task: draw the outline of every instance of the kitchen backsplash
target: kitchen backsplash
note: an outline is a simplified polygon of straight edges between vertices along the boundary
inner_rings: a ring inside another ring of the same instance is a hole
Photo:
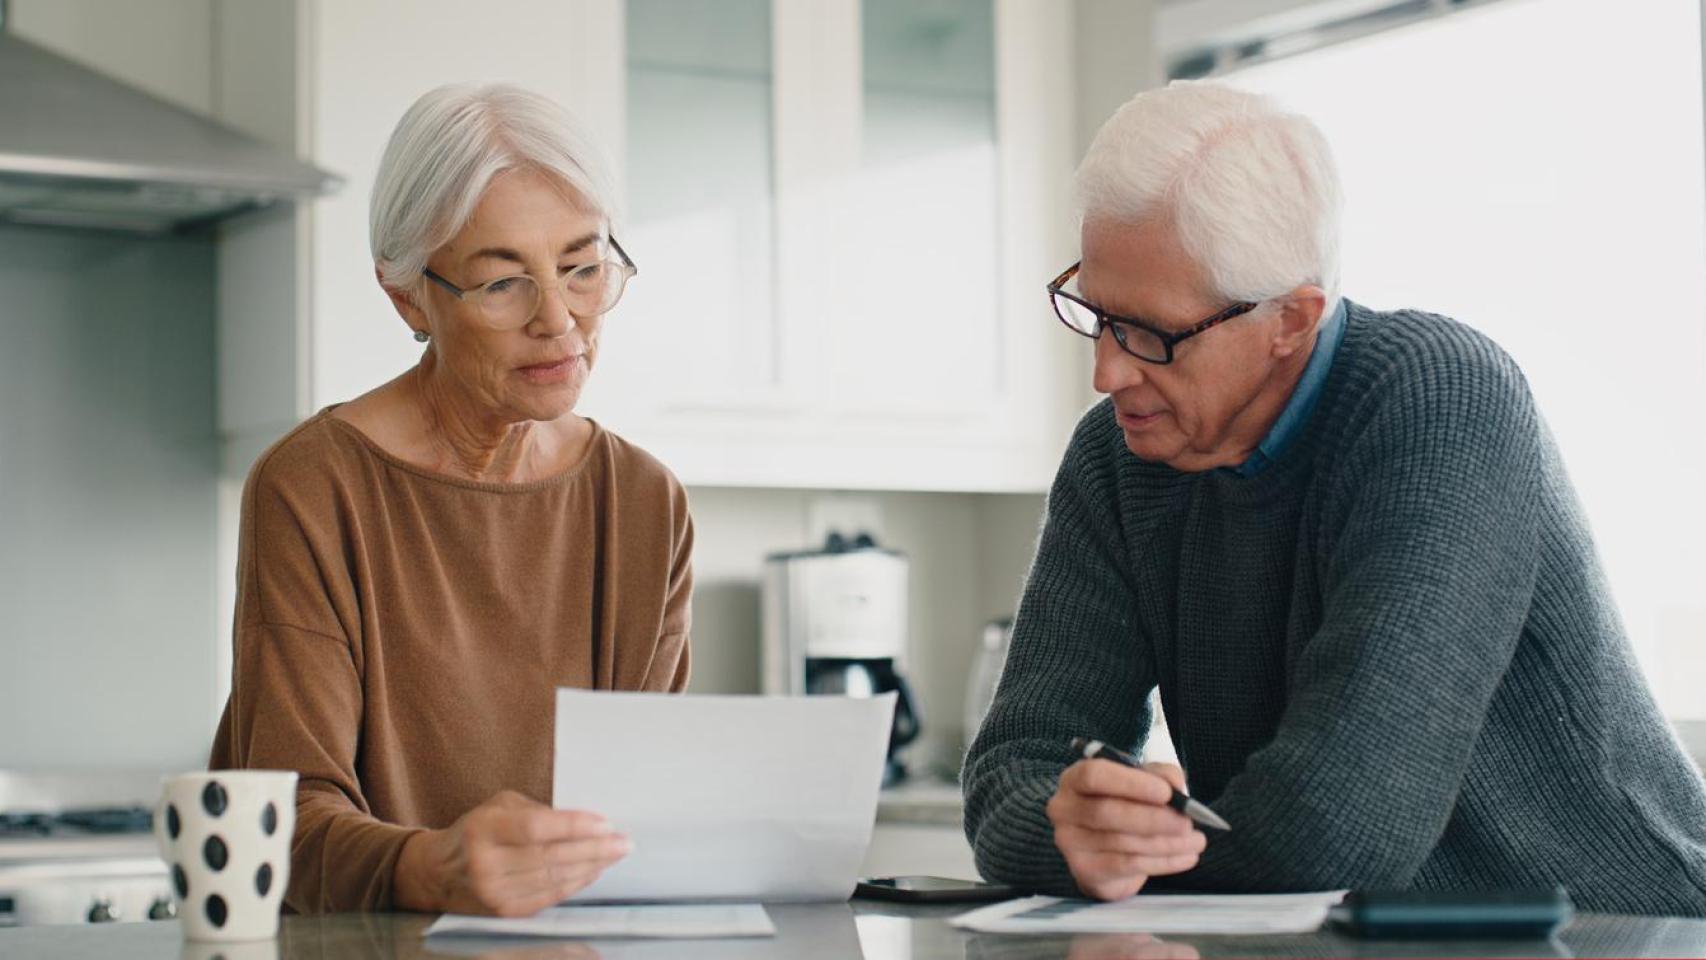
[[[216,474],[213,241],[208,237],[141,240],[87,233],[0,226],[0,567],[0,731],[0,768],[55,766],[180,766],[202,762],[214,699]]]

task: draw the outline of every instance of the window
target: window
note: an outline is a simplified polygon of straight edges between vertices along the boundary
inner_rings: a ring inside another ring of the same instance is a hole
[[[1271,94],[1319,123],[1335,150],[1347,193],[1342,272],[1346,297],[1380,308],[1414,307],[1450,315],[1485,332],[1511,353],[1525,370],[1581,499],[1630,637],[1665,712],[1678,720],[1706,720],[1706,168],[1703,164],[1701,37],[1697,0],[1607,4],[1600,0],[1505,0],[1231,73],[1225,82]]]

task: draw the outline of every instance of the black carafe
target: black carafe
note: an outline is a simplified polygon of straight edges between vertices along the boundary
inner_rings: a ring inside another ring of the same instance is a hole
[[[869,697],[895,690],[897,698],[883,780],[884,787],[891,786],[905,779],[907,772],[898,752],[917,738],[920,732],[920,712],[910,686],[890,658],[866,659],[810,658],[806,663],[806,693]]]

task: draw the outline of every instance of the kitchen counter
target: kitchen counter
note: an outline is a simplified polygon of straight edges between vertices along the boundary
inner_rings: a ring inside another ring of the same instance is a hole
[[[202,945],[183,942],[176,922],[0,929],[0,956],[12,960],[104,960],[113,956],[141,960],[353,960],[371,958],[485,957],[494,960],[617,960],[647,958],[812,958],[860,960],[1007,960],[1153,958],[1301,956],[1464,957],[1693,957],[1706,956],[1706,920],[1583,915],[1553,941],[1361,942],[1330,933],[1257,936],[1171,936],[1161,939],[1140,935],[1012,936],[964,933],[946,923],[964,907],[910,907],[859,901],[848,904],[768,906],[779,933],[774,938],[702,941],[584,941],[421,938],[431,917],[411,914],[352,914],[284,918],[279,939],[248,944]]]
[[[947,826],[960,830],[963,818],[963,801],[959,785],[951,780],[929,777],[908,780],[896,786],[883,789],[879,794],[876,818],[879,823],[898,823]]]
[[[880,791],[875,826],[860,872],[861,876],[882,876],[920,874],[970,879],[978,876],[974,858],[963,831],[963,807],[958,783],[941,778],[919,777]]]

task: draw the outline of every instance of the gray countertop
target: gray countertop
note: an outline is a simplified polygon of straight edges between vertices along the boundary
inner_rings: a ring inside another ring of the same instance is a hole
[[[876,818],[879,823],[899,823],[961,827],[963,816],[963,803],[959,786],[955,781],[933,777],[921,777],[909,780],[897,786],[883,789],[879,795]]]
[[[1408,943],[1396,941],[1361,942],[1326,932],[1283,936],[1169,936],[1161,940],[1143,935],[1015,936],[964,933],[945,922],[965,907],[903,907],[855,900],[852,904],[772,905],[767,908],[779,932],[775,938],[702,941],[599,941],[422,939],[430,917],[410,914],[353,914],[284,918],[279,940],[248,944],[204,945],[184,943],[175,922],[0,929],[0,956],[10,960],[93,960],[120,957],[142,960],[360,960],[371,958],[485,957],[494,960],[652,960],[656,958],[814,958],[858,960],[1034,960],[1063,957],[1073,960],[1129,960],[1133,958],[1377,956],[1384,957],[1706,957],[1706,920],[1581,915],[1553,941]]]

